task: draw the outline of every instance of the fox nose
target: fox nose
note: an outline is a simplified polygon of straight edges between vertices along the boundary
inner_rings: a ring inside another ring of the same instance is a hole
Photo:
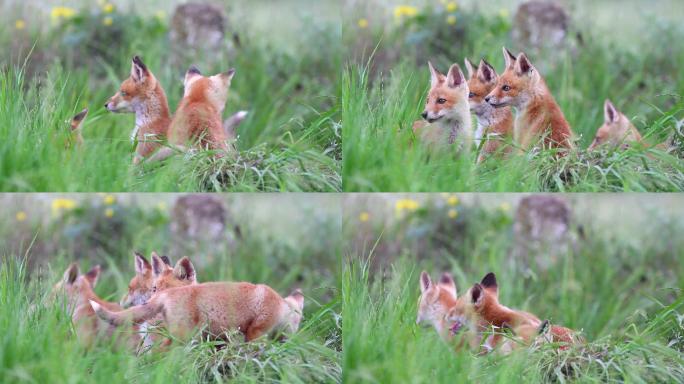
[[[485,102],[488,102],[489,103],[491,99],[491,96],[486,96],[485,98]]]
[[[428,114],[427,111],[424,111],[421,115],[423,119],[427,119]]]
[[[106,103],[105,102],[104,107],[106,110],[108,108],[108,104],[110,103]]]

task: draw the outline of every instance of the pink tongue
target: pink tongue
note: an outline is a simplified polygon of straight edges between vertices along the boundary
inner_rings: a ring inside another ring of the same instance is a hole
[[[461,329],[462,325],[460,322],[456,322],[450,329],[450,332],[453,334],[455,334]]]

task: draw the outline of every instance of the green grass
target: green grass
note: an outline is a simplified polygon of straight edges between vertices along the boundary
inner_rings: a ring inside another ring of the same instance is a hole
[[[529,54],[531,61],[537,65],[578,138],[579,150],[557,161],[551,151],[533,152],[507,158],[495,157],[478,166],[475,153],[432,153],[417,143],[411,129],[412,123],[420,118],[429,84],[428,59],[444,71],[454,62],[462,66],[466,56],[473,60],[485,57],[501,74],[503,66],[502,45],[517,53],[521,48],[507,36],[509,25],[490,14],[459,13],[459,23],[452,32],[447,25],[431,25],[429,16],[417,20],[403,31],[388,21],[386,30],[357,32],[351,22],[344,35],[354,52],[342,75],[343,165],[344,191],[391,192],[477,191],[482,192],[548,191],[589,192],[618,191],[684,191],[684,165],[680,143],[669,153],[652,146],[673,137],[681,143],[681,123],[684,118],[684,79],[677,63],[684,59],[684,49],[662,46],[662,36],[682,36],[684,31],[675,27],[662,31],[653,24],[641,25],[640,39],[633,41],[629,50],[617,44],[613,35],[595,32],[591,21],[580,21],[573,28],[584,35],[582,44],[571,39],[570,48]],[[603,101],[609,97],[619,109],[632,120],[650,145],[625,151],[606,150],[590,153],[586,151],[603,119]]]
[[[339,51],[332,42],[339,39],[338,27],[329,22],[302,22],[310,19],[303,17],[290,33],[310,36],[284,46],[265,38],[269,34],[251,29],[248,22],[231,20],[231,30],[240,36],[241,46],[212,54],[172,61],[167,35],[167,25],[144,19],[140,21],[127,14],[117,14],[116,23],[132,23],[122,32],[126,43],[100,41],[93,44],[112,44],[101,57],[85,46],[70,46],[68,38],[79,38],[79,27],[70,27],[63,39],[53,39],[50,34],[61,36],[62,30],[53,26],[42,32],[32,30],[20,35],[14,47],[10,26],[0,29],[0,45],[9,48],[11,55],[0,60],[0,135],[6,138],[0,146],[0,191],[111,191],[185,191],[337,191],[341,189],[340,111],[336,98],[336,78],[331,72],[339,69]],[[238,153],[217,161],[207,152],[185,156],[176,156],[160,165],[132,166],[133,144],[128,140],[134,125],[134,114],[110,114],[102,106],[119,88],[119,84],[130,74],[131,56],[139,54],[166,90],[172,112],[182,96],[182,76],[186,67],[194,63],[205,73],[217,73],[232,67],[237,69],[223,118],[239,110],[249,110],[248,118],[238,127]],[[85,107],[91,108],[84,126],[85,144],[81,150],[63,148],[68,130],[66,120]],[[135,22],[142,23],[144,30],[136,34],[131,31],[140,28]],[[95,30],[103,28],[95,19]]]
[[[387,225],[376,232],[378,244],[367,244],[363,247],[351,247],[343,274],[342,288],[344,321],[343,330],[343,369],[345,382],[480,383],[538,382],[616,383],[621,382],[680,382],[684,380],[683,327],[684,301],[682,279],[684,272],[678,258],[681,241],[665,244],[667,235],[658,236],[657,231],[670,233],[680,227],[653,220],[655,228],[649,229],[647,234],[632,233],[619,236],[608,227],[587,227],[588,237],[569,255],[547,272],[533,267],[526,275],[520,260],[511,259],[507,252],[510,242],[508,230],[485,226],[469,235],[454,234],[460,226],[448,230],[451,235],[431,234],[433,242],[417,239],[425,225],[415,223],[404,233],[396,233]],[[497,273],[501,302],[511,307],[527,310],[552,321],[581,331],[587,341],[586,345],[561,352],[550,346],[518,350],[510,355],[489,354],[482,357],[467,351],[457,351],[441,340],[433,328],[422,328],[415,323],[419,291],[419,274],[424,268],[435,278],[443,271],[453,272],[460,295],[489,271]]]
[[[312,212],[303,203],[312,199],[283,199],[300,212],[276,220],[285,220],[289,225],[285,231],[277,225],[256,223],[244,211],[231,217],[249,217],[239,222],[243,235],[231,244],[228,233],[222,235],[223,241],[195,241],[182,250],[168,229],[168,219],[149,206],[150,196],[140,196],[141,202],[129,196],[131,203],[116,203],[114,218],[126,215],[127,219],[110,224],[100,223],[82,207],[61,216],[39,215],[36,209],[41,205],[37,196],[14,200],[12,207],[23,207],[30,217],[22,224],[0,226],[4,245],[0,249],[0,383],[82,383],[105,382],[167,383],[171,382],[308,383],[313,382],[332,383],[341,381],[341,340],[338,241],[332,234],[339,232],[339,222],[323,209]],[[94,291],[104,299],[118,302],[123,295],[134,272],[132,250],[138,250],[148,256],[152,250],[169,255],[175,262],[188,248],[193,250],[188,253],[196,268],[199,282],[218,281],[245,281],[266,283],[284,296],[299,286],[305,294],[304,316],[299,331],[284,342],[261,340],[246,344],[240,334],[231,334],[228,343],[216,350],[216,341],[196,339],[187,344],[177,343],[167,352],[138,357],[124,350],[117,350],[108,339],[86,351],[76,340],[70,316],[58,302],[47,296],[70,262],[78,261],[82,272],[99,263],[104,270]],[[261,198],[246,196],[239,199],[239,205],[260,211],[269,205]],[[307,222],[294,225],[295,220],[305,218]],[[80,206],[87,206],[86,200],[80,200]]]

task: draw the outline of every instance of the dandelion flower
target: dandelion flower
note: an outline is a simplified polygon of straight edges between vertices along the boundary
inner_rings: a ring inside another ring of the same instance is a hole
[[[115,203],[116,202],[116,198],[114,195],[108,194],[103,197],[103,201],[105,205],[111,205]]]
[[[74,209],[77,205],[76,201],[71,199],[61,198],[57,198],[52,201],[51,207],[53,215],[56,215],[63,211]]]
[[[455,209],[450,209],[448,212],[448,217],[452,219],[455,219],[458,215],[458,211]]]
[[[499,206],[500,210],[504,212],[508,212],[509,211],[511,207],[509,203],[505,202]]]
[[[395,204],[395,211],[399,214],[403,211],[414,211],[418,209],[420,204],[416,201],[411,199],[399,199]]]
[[[103,7],[102,8],[104,13],[112,13],[114,10],[114,5],[110,3],[105,3]]]
[[[104,18],[102,22],[103,22],[103,25],[107,26],[111,26],[113,23],[113,18],[108,16]]]
[[[456,2],[452,1],[448,3],[447,3],[445,8],[447,12],[454,12],[456,11],[458,7]]]
[[[417,15],[418,13],[418,8],[413,6],[400,5],[400,6],[395,7],[394,12],[394,16],[396,19],[400,19],[403,17],[412,17]]]
[[[361,222],[365,222],[369,221],[370,217],[370,214],[367,212],[361,212],[359,215],[359,219]]]
[[[155,15],[159,20],[163,20],[166,19],[166,12],[164,10],[160,10],[156,12]]]
[[[22,222],[26,220],[27,219],[27,215],[26,212],[22,211],[20,211],[16,213],[15,217],[17,221]]]
[[[104,213],[107,218],[109,218],[113,217],[114,213],[114,210],[111,208],[107,208]]]
[[[458,197],[455,195],[450,195],[446,200],[447,204],[450,206],[454,206],[458,205],[459,201]]]
[[[369,23],[367,19],[366,18],[362,18],[358,20],[357,24],[359,28],[364,29],[368,27]]]
[[[447,18],[447,23],[450,25],[455,25],[457,20],[455,15],[449,15]]]
[[[54,7],[51,11],[50,16],[53,21],[58,21],[62,19],[69,19],[75,16],[76,14],[76,10],[72,8],[60,6],[58,7]]]
[[[499,16],[503,19],[508,19],[509,15],[509,11],[507,9],[503,8],[499,10]]]
[[[19,19],[15,21],[15,27],[17,30],[21,30],[25,29],[26,25],[25,21],[21,19]]]
[[[166,210],[167,206],[166,203],[162,202],[160,202],[157,204],[157,208],[162,211]]]

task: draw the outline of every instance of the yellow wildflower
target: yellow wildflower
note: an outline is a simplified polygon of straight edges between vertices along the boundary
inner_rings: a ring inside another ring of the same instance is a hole
[[[25,29],[26,25],[25,21],[21,19],[19,19],[15,21],[15,27],[17,30],[21,30]]]
[[[75,201],[71,199],[61,198],[57,198],[52,201],[52,205],[51,206],[53,215],[58,215],[61,211],[74,209],[77,205],[76,201]]]
[[[456,2],[452,1],[448,3],[447,3],[445,8],[447,12],[454,12],[456,11],[458,7]]]
[[[509,211],[511,207],[509,203],[505,202],[499,206],[500,210],[505,211],[503,212],[507,212]]]
[[[458,197],[455,195],[450,195],[446,200],[447,204],[451,206],[455,206],[458,205],[459,201]]]
[[[103,25],[107,26],[111,26],[113,23],[113,18],[108,16],[104,18],[102,22],[103,22]]]
[[[455,209],[450,209],[448,212],[448,217],[452,219],[455,219],[458,215],[458,211]]]
[[[26,220],[27,216],[26,212],[22,211],[18,211],[15,216],[17,221],[22,222]]]
[[[456,16],[452,15],[449,15],[447,18],[447,23],[450,25],[455,25],[457,21]]]
[[[104,213],[107,218],[109,218],[113,217],[114,213],[114,210],[111,208],[107,208]]]
[[[112,13],[114,10],[114,5],[110,3],[105,3],[103,7],[102,8],[104,13]]]
[[[396,19],[400,19],[405,16],[408,17],[412,17],[417,15],[418,13],[418,8],[413,6],[410,6],[403,5],[395,7],[394,12],[394,16]]]
[[[401,214],[400,213],[405,210],[408,211],[414,211],[418,209],[420,204],[416,201],[411,199],[399,199],[395,204],[395,210],[397,214]]]
[[[167,206],[166,203],[162,202],[160,202],[157,204],[157,208],[162,211],[166,210]]]
[[[368,27],[369,23],[367,19],[366,18],[362,18],[358,20],[357,24],[359,28],[364,29]]]
[[[499,10],[499,16],[504,19],[508,19],[509,15],[509,11],[507,9],[503,8]]]
[[[159,20],[163,20],[166,19],[166,12],[164,10],[160,10],[156,12],[155,15]]]
[[[108,194],[103,197],[103,201],[105,205],[111,205],[115,203],[116,202],[116,198],[114,195]]]
[[[53,21],[58,21],[61,19],[67,19],[71,18],[76,15],[76,11],[72,8],[60,6],[58,7],[52,8],[50,16]]]
[[[370,217],[370,214],[367,212],[361,212],[359,215],[359,219],[361,222],[365,222],[369,221]]]

